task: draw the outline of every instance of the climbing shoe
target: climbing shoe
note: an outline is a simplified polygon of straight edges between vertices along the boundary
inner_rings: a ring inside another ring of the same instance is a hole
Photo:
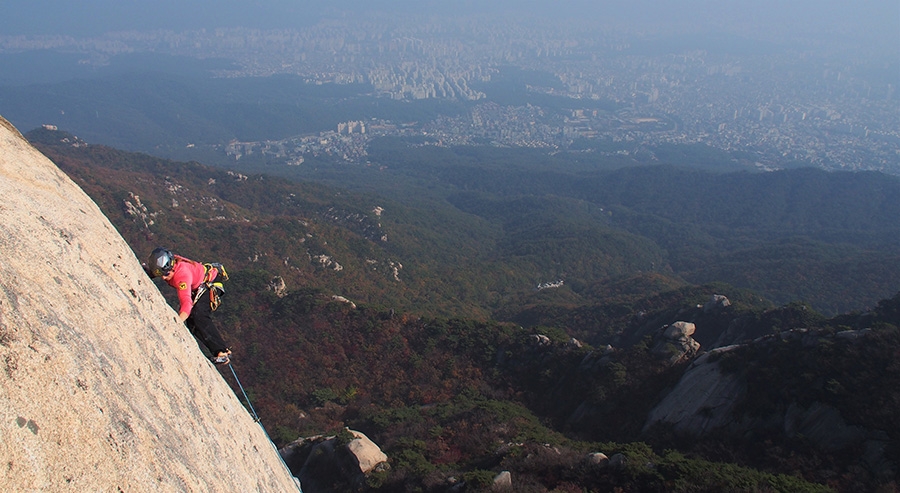
[[[213,360],[215,364],[219,365],[226,364],[230,363],[230,358],[231,352],[230,350],[225,352],[219,352],[217,356]]]

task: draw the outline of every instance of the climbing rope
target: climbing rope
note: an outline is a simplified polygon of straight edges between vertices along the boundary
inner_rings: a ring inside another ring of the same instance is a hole
[[[232,365],[229,361],[228,366],[232,373],[236,382],[242,393],[251,413],[254,418],[254,421],[260,424],[261,428],[262,427],[260,419],[253,406]]]
[[[248,406],[250,412],[253,417],[255,422],[259,425],[266,437],[270,442],[275,450],[285,469],[292,478],[294,478],[294,482],[297,487],[299,493],[302,493],[302,488],[298,478],[296,478],[290,470],[271,438],[267,432],[253,406],[232,365],[229,360],[227,364],[232,373],[237,384],[241,391]]]

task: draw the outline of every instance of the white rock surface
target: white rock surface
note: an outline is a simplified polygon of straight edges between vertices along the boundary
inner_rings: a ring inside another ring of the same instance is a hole
[[[128,246],[97,207],[69,178],[34,148],[0,116],[0,465],[0,491],[236,491],[298,491],[262,429],[254,422],[217,371],[202,355],[197,344],[144,272]]]
[[[502,471],[493,478],[493,484],[492,489],[495,491],[504,490],[508,490],[512,488],[512,477],[510,471]]]
[[[371,472],[377,465],[387,461],[388,457],[383,453],[381,449],[364,434],[358,431],[350,430],[355,438],[348,443],[347,448],[356,458],[359,464],[360,471],[364,474]]]
[[[685,338],[692,336],[696,331],[696,327],[693,323],[681,321],[677,321],[670,325],[665,332],[664,337],[675,340]]]

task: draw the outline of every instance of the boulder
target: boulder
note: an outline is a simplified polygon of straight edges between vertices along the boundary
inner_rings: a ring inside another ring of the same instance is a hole
[[[369,474],[388,467],[387,457],[378,446],[361,432],[347,429],[337,436],[316,436],[297,439],[279,450],[284,461],[293,474],[300,479],[305,493],[340,491],[363,491],[367,490],[366,481]]]
[[[512,482],[511,473],[508,471],[502,471],[494,477],[493,482],[492,489],[495,491],[508,491],[512,489]]]
[[[677,321],[672,324],[665,330],[664,335],[667,338],[673,340],[680,340],[692,336],[696,330],[695,324],[689,322]]]
[[[267,287],[267,290],[273,291],[277,297],[281,298],[287,295],[286,285],[284,279],[280,276],[275,276],[270,282]]]
[[[625,468],[627,461],[626,457],[622,453],[618,453],[609,458],[609,467],[611,468],[620,470]]]
[[[575,338],[570,338],[570,339],[567,344],[568,347],[574,349],[579,349],[583,347],[583,343],[577,339]]]
[[[529,337],[539,346],[547,346],[551,344],[551,340],[548,336],[541,334],[534,334]]]
[[[348,443],[347,447],[351,453],[355,456],[361,472],[366,475],[377,467],[380,464],[387,462],[388,458],[377,445],[361,432],[350,430],[355,438]]]
[[[601,468],[607,467],[609,464],[609,460],[608,456],[603,453],[599,452],[588,454],[587,459],[588,464]]]
[[[652,352],[658,356],[668,359],[670,364],[675,364],[690,358],[697,354],[700,348],[700,344],[690,336],[695,333],[696,328],[693,323],[679,321],[661,328],[662,334],[657,336]]]
[[[336,302],[343,303],[349,305],[352,309],[356,309],[358,307],[355,303],[343,296],[337,295],[332,295],[331,299]]]
[[[725,308],[731,306],[731,302],[726,296],[717,294],[713,294],[708,302],[703,305],[703,309],[704,313],[708,313],[717,310]]]

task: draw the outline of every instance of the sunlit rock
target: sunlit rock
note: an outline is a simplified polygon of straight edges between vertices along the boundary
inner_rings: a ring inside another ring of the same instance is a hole
[[[363,434],[357,431],[346,429],[337,436],[317,436],[297,439],[279,450],[286,464],[295,475],[300,478],[305,493],[340,491],[365,491],[367,475],[388,468],[388,458],[375,443]]]
[[[492,487],[494,491],[508,491],[512,489],[512,479],[510,471],[502,471],[494,477]]]
[[[285,492],[298,490],[261,427],[253,420],[213,365],[204,357],[190,333],[142,269],[135,255],[93,201],[50,161],[29,144],[11,124],[0,118],[0,275],[0,449],[3,471],[0,475],[0,492],[53,491],[252,491]]]

